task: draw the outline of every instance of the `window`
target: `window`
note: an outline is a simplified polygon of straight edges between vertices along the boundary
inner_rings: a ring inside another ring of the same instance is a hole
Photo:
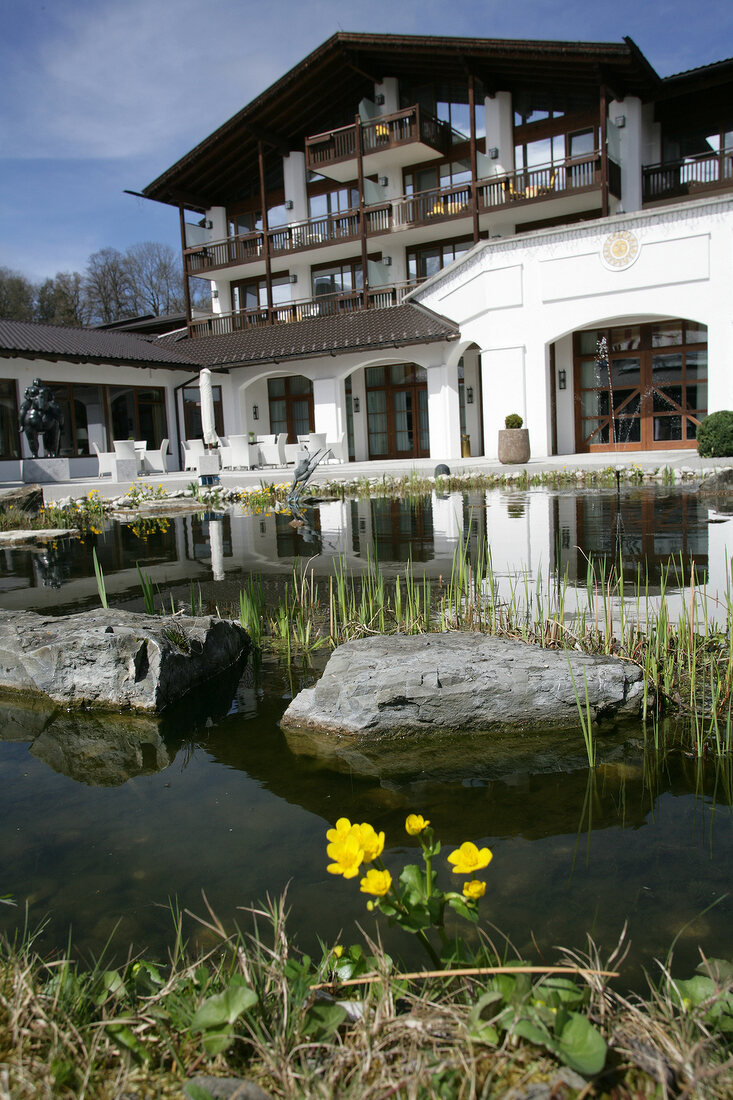
[[[288,442],[295,443],[298,435],[305,435],[314,430],[314,417],[312,383],[304,376],[289,376],[268,379],[268,388],[270,427],[272,433],[287,433]]]
[[[405,108],[415,102],[439,120],[448,124],[454,132],[454,142],[466,140],[470,137],[470,115],[468,99],[468,84],[447,84],[438,83],[420,87],[414,90],[410,103],[404,103]],[[480,90],[476,90],[476,98],[482,98]]]
[[[104,399],[105,386],[93,385],[64,383],[49,385],[61,410],[63,417],[63,426],[61,434],[59,452],[62,457],[70,457],[94,454],[92,443],[96,442],[100,450],[108,449],[104,426],[106,421]]]
[[[407,250],[408,282],[417,284],[435,274],[471,248],[474,241],[470,239],[460,241],[442,242]]]
[[[314,219],[321,218],[346,212],[359,207],[359,193],[357,188],[348,186],[339,189],[309,196],[309,218]]]
[[[18,421],[18,413],[17,390],[16,382],[12,380],[2,380],[0,384],[0,458],[5,459],[20,458],[20,435]]]
[[[541,166],[560,166],[569,158],[594,157],[600,148],[599,126],[590,114],[565,116],[558,112],[552,115],[548,111],[544,120],[537,118],[538,112],[533,110],[531,114],[532,120],[518,125],[515,117],[514,141],[515,145],[515,167],[517,171],[528,171]]]
[[[201,411],[201,402],[199,386],[184,387],[183,394],[184,426],[186,439],[201,438],[203,434]],[[221,386],[216,385],[212,387],[214,405],[215,423],[216,432],[220,436],[224,435],[224,428]]]
[[[268,309],[267,294],[267,280],[263,277],[258,279],[237,281],[231,284],[232,300],[232,308],[235,313],[255,312]],[[288,274],[282,274],[272,277],[272,297],[274,306],[282,305],[291,302],[290,280]]]
[[[228,233],[229,237],[241,236],[256,232],[261,231],[263,227],[261,210],[254,210],[234,215],[230,215],[228,219]]]
[[[125,387],[109,386],[108,391],[112,441],[130,439],[145,440],[150,449],[160,448],[163,439],[168,437],[164,390],[160,388]]]
[[[363,279],[361,262],[355,260],[318,269],[312,269],[312,290],[315,298],[345,296],[356,296],[363,288]]]
[[[443,188],[451,188],[471,181],[471,171],[470,162],[467,158],[451,162],[446,162],[440,165],[432,165],[404,172],[404,194],[409,195],[422,193]]]

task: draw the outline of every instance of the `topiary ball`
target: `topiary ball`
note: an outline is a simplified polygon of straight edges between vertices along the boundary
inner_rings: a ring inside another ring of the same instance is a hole
[[[450,468],[445,464],[439,464],[435,467],[434,474],[435,478],[446,476],[444,477],[449,477],[451,473]]]
[[[698,454],[705,458],[729,457],[733,456],[733,411],[727,410],[720,410],[709,415],[702,420],[697,431]]]
[[[509,430],[518,429],[522,428],[523,423],[523,419],[519,414],[513,413],[505,416],[505,428]]]

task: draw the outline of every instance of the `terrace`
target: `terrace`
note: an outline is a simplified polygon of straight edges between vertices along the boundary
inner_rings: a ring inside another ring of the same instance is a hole
[[[644,204],[689,196],[699,197],[706,194],[733,188],[733,150],[729,149],[718,151],[642,167],[642,196]]]

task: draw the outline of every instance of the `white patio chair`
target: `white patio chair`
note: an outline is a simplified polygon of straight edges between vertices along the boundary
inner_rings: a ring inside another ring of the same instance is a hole
[[[249,439],[248,435],[241,434],[228,436],[231,452],[231,468],[249,468],[251,464]]]
[[[344,431],[338,440],[331,441],[327,440],[325,445],[331,450],[331,455],[327,456],[326,462],[334,461],[340,463],[345,463],[349,461],[348,449],[348,445],[346,441],[346,434]]]
[[[163,439],[159,450],[145,451],[144,456],[144,471],[149,474],[156,473],[167,473],[167,458],[169,443],[169,439]]]
[[[260,435],[256,436],[256,440],[257,444],[264,444],[268,445],[275,444],[277,439],[277,434],[269,434],[267,435]]]
[[[219,451],[222,469],[232,469],[232,450],[228,436],[217,436],[219,444]]]
[[[295,463],[297,454],[303,450],[303,445],[299,443],[284,443],[285,464]]]
[[[204,443],[202,439],[195,439],[193,440],[185,440],[181,441],[181,447],[183,451],[184,461],[184,470],[193,470],[197,469],[196,457],[205,453]]]
[[[100,477],[108,475],[112,477],[114,470],[114,463],[117,456],[114,452],[101,452],[98,445],[94,440],[92,445],[97,454],[99,467],[98,470],[98,476]]]
[[[143,467],[143,457],[140,451],[136,447],[134,440],[123,440],[121,441],[113,441],[115,456],[118,460],[133,460],[136,464],[136,469],[138,474],[142,473]]]
[[[263,442],[259,442],[259,450],[260,464],[263,466],[283,466],[286,464],[285,445],[286,433],[279,433],[278,437],[273,437],[273,443]]]
[[[323,449],[326,445],[326,433],[309,433],[308,437],[306,437],[306,445],[308,450],[312,453],[314,453],[318,450]]]

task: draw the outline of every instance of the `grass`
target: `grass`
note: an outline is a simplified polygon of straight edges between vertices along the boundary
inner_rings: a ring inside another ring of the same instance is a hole
[[[560,951],[557,962],[566,972],[522,973],[522,961],[484,937],[469,965],[410,977],[371,940],[344,947],[340,956],[327,944],[318,960],[302,954],[289,937],[283,899],[244,911],[244,927],[230,934],[210,908],[199,921],[216,945],[206,954],[191,953],[184,942],[182,918],[177,918],[168,960],[162,963],[137,957],[113,968],[103,959],[86,967],[66,956],[41,958],[28,934],[18,945],[0,944],[0,1097],[21,1100],[42,1097],[112,1100],[121,1096],[180,1097],[183,1084],[198,1074],[247,1077],[281,1100],[357,1100],[504,1097],[512,1087],[523,1093],[531,1084],[555,1087],[554,1096],[624,1100],[672,1096],[723,1098],[733,1094],[731,965],[704,958],[691,980],[678,980],[669,963],[659,966],[645,998],[618,993],[604,971],[614,972],[623,958],[622,945],[604,962],[591,942],[587,954]],[[569,1007],[603,1039],[596,1071],[582,1075],[568,1068],[565,1052],[552,1043],[552,1022]],[[338,979],[355,970],[354,980]],[[487,972],[498,964],[505,973]]]
[[[645,672],[644,717],[656,738],[663,713],[675,713],[682,721],[685,748],[697,755],[729,755],[733,750],[733,595],[729,587],[718,610],[720,622],[711,615],[704,588],[698,584],[693,566],[674,558],[661,574],[657,596],[650,596],[650,580],[639,572],[633,585],[624,579],[624,564],[588,561],[585,588],[571,589],[567,577],[539,576],[532,588],[522,572],[508,577],[495,573],[488,544],[480,539],[472,551],[465,542],[454,553],[450,576],[432,581],[416,577],[411,561],[393,580],[386,580],[377,561],[368,558],[360,575],[350,574],[343,560],[337,558],[332,575],[319,585],[309,565],[297,565],[278,602],[266,605],[261,580],[252,577],[240,597],[239,618],[257,644],[284,648],[289,656],[377,634],[461,630],[476,631],[551,648],[615,656],[635,663]],[[576,686],[589,760],[593,758],[592,717],[581,683]],[[687,594],[674,615],[670,606],[669,587],[687,582]]]

